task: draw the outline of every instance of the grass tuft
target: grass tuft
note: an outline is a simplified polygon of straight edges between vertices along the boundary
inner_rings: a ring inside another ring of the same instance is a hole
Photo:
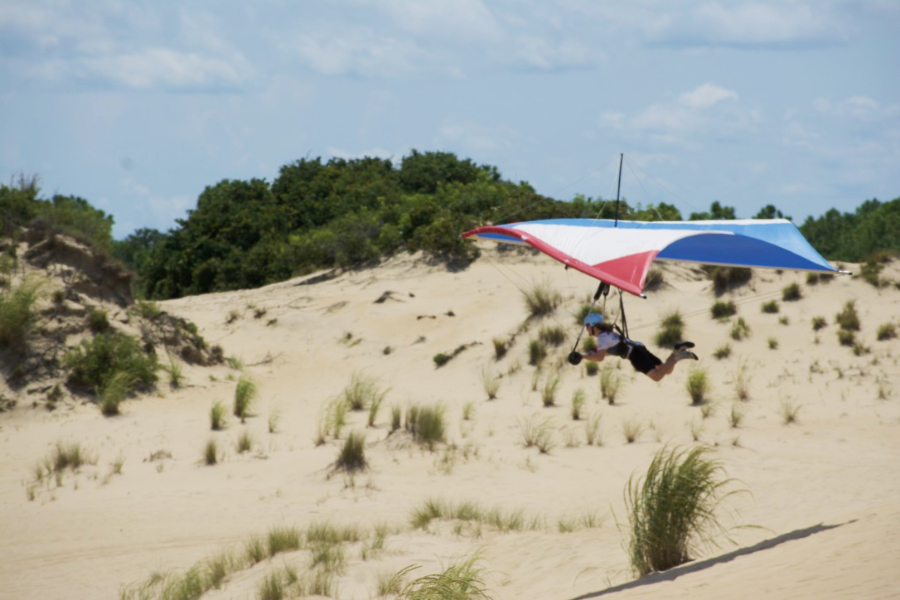
[[[608,400],[608,405],[614,405],[617,397],[619,396],[623,383],[623,376],[618,372],[613,364],[606,364],[600,370],[600,383],[601,397]]]
[[[36,304],[40,298],[40,293],[44,283],[41,279],[31,276],[15,287],[0,293],[0,347],[23,348],[27,337],[37,320]]]
[[[780,306],[777,300],[772,300],[767,302],[766,302],[761,305],[761,312],[769,314],[774,314],[780,312]]]
[[[686,381],[685,388],[692,401],[692,405],[701,405],[706,399],[710,390],[710,383],[707,370],[704,368],[693,368],[690,372]]]
[[[414,405],[407,408],[405,427],[407,431],[411,433],[416,442],[425,445],[432,451],[436,444],[445,440],[445,408],[439,404],[430,406],[424,406]]]
[[[719,462],[708,458],[709,449],[701,446],[685,451],[662,449],[654,457],[644,476],[639,478],[630,477],[625,492],[625,499],[628,512],[630,533],[629,552],[632,568],[640,577],[655,571],[664,571],[691,560],[703,545],[715,545],[714,538],[718,533],[726,533],[716,514],[720,504],[727,497],[739,491],[724,491],[734,481],[724,477],[724,470]]]
[[[366,469],[368,465],[365,455],[365,437],[362,433],[351,431],[341,449],[335,464],[336,469],[343,470],[348,472],[361,471]]]
[[[802,298],[802,294],[799,286],[795,281],[787,286],[782,290],[782,297],[783,301],[787,302],[792,301],[797,301]]]
[[[242,375],[239,380],[236,387],[234,399],[233,414],[239,418],[244,422],[249,415],[250,417],[250,412],[255,402],[258,392],[256,384],[249,376]]]
[[[220,401],[217,401],[211,408],[209,413],[210,421],[210,426],[213,431],[221,430],[224,426],[226,409],[224,404]]]
[[[734,302],[729,300],[728,302],[716,301],[711,308],[711,316],[715,319],[722,319],[727,318],[736,314],[737,310]]]
[[[501,383],[501,378],[494,373],[490,368],[484,367],[482,370],[482,382],[485,393],[488,397],[488,400],[496,399]]]
[[[559,305],[562,301],[561,295],[556,291],[548,280],[538,282],[534,282],[530,288],[522,291],[522,297],[529,316],[534,317],[542,317],[551,314]]]
[[[684,321],[679,311],[675,310],[664,316],[661,322],[660,330],[656,333],[655,340],[657,346],[664,347],[671,347],[683,340]]]

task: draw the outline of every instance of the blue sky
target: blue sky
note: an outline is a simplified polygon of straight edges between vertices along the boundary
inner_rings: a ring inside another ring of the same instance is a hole
[[[530,182],[540,193],[562,200],[581,194],[614,199],[619,152],[626,154],[622,194],[632,203],[671,203],[686,216],[718,200],[747,218],[771,202],[799,222],[833,207],[850,212],[865,199],[892,200],[900,195],[900,2],[892,0],[619,1],[437,0],[231,1],[1,0],[0,5],[0,177],[7,182],[19,173],[39,175],[43,194],[78,194],[114,216],[117,239],[143,226],[168,230],[192,208],[203,189],[223,179],[277,178],[279,167],[305,157],[390,157],[398,161],[412,149],[448,151],[481,164],[496,165],[505,179]]]

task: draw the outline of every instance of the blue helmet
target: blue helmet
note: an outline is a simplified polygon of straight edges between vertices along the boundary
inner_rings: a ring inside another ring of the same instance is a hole
[[[584,322],[585,327],[588,327],[602,324],[604,322],[604,318],[601,314],[592,312],[585,317]]]

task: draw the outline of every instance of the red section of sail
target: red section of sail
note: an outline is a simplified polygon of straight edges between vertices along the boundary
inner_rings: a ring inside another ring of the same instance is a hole
[[[468,237],[484,233],[494,233],[509,236],[521,240],[562,263],[590,276],[637,296],[642,296],[643,281],[649,264],[659,251],[654,251],[636,254],[596,265],[589,265],[562,252],[532,235],[513,228],[508,228],[501,226],[483,226],[464,233],[461,237]],[[615,274],[607,270],[607,264],[618,270]],[[624,279],[619,273],[627,275]]]
[[[639,290],[643,290],[646,275],[650,265],[658,253],[657,249],[645,252],[625,256],[595,265],[597,269],[613,276],[620,280],[629,282]]]

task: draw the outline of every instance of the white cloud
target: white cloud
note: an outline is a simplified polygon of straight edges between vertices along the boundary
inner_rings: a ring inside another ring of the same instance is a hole
[[[162,47],[155,47],[132,53],[107,55],[94,58],[87,58],[80,61],[86,72],[86,76],[104,79],[135,89],[171,88],[189,89],[231,88],[241,86],[249,76],[250,68],[241,55],[234,56],[229,60],[201,55],[189,52],[181,52]]]
[[[841,44],[847,41],[848,35],[842,22],[828,3],[796,1],[775,3],[755,2],[713,2],[702,3],[689,9],[666,14],[669,5],[661,8],[664,16],[655,20],[652,26],[645,29],[649,40],[656,43],[691,46],[784,47]]]
[[[679,98],[682,103],[689,107],[703,109],[708,108],[723,100],[730,99],[738,100],[738,93],[730,91],[710,83],[706,83],[691,91],[683,93]]]
[[[502,34],[492,12],[481,0],[387,0],[374,3],[375,7],[382,10],[403,30],[418,36],[435,36],[460,41],[469,41],[478,40],[487,41],[496,40]]]
[[[601,114],[598,122],[601,128],[617,130],[633,138],[660,144],[697,148],[708,138],[724,139],[754,132],[764,119],[759,110],[742,106],[737,93],[711,83],[706,83],[692,90],[680,94],[673,100],[653,104],[629,116],[619,112],[608,111]]]
[[[412,41],[379,34],[365,26],[354,26],[337,33],[331,28],[318,28],[297,35],[282,43],[314,70],[325,75],[344,75],[348,74],[369,77],[396,77],[414,74],[419,70],[419,64],[425,57],[425,53]]]
[[[812,105],[819,112],[826,115],[840,117],[849,117],[856,120],[867,121],[872,121],[895,117],[900,115],[900,104],[882,106],[879,102],[863,95],[853,95],[842,101],[834,102],[824,98],[817,98]]]

